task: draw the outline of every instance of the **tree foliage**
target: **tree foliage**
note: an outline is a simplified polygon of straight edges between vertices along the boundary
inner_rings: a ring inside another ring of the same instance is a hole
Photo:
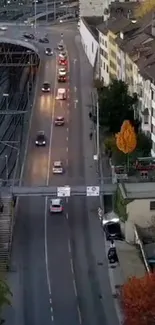
[[[145,16],[145,15],[153,10],[155,10],[155,1],[153,0],[144,0],[146,1],[141,1],[135,11],[135,15],[137,18],[141,18]]]
[[[123,286],[121,294],[124,311],[125,317],[125,325],[154,325],[155,323],[155,273],[151,274],[147,274],[143,277],[138,279],[134,277],[128,280],[128,282]]]
[[[110,85],[106,87],[104,86],[102,91],[101,91],[99,95],[100,116],[100,125],[106,127],[112,134],[118,133],[124,120],[134,120],[134,115],[133,106],[136,102],[136,98],[134,95],[133,97],[129,95],[128,90],[128,86],[123,81],[119,80],[113,80],[110,84]]]
[[[0,325],[3,324],[4,324],[5,321],[1,317],[2,308],[7,305],[11,305],[11,303],[10,299],[12,295],[12,294],[9,287],[5,281],[1,279],[0,280]]]
[[[120,132],[116,134],[116,144],[119,150],[126,154],[131,153],[135,150],[137,143],[136,135],[135,132],[134,128],[130,123],[130,121],[126,120],[122,124]]]

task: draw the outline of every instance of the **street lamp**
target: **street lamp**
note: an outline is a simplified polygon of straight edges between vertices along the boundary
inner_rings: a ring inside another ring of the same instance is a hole
[[[8,106],[9,102],[8,103],[9,94],[7,93],[3,93],[3,97],[5,98],[6,104],[6,110],[8,110]]]
[[[6,175],[6,182],[8,179],[9,174],[8,171],[8,156],[6,155],[4,156],[0,156],[0,159],[5,159],[5,163]]]
[[[8,165],[8,155],[5,155],[5,159],[6,171],[6,180],[8,181],[9,176]]]

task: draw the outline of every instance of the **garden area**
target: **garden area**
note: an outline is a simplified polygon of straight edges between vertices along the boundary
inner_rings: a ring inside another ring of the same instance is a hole
[[[99,116],[100,134],[101,150],[105,150],[106,155],[108,156],[111,163],[115,168],[116,173],[120,174],[122,173],[132,176],[138,174],[140,175],[141,171],[148,171],[155,179],[155,160],[151,156],[151,140],[141,129],[141,124],[138,112],[138,98],[135,92],[132,97],[129,93],[127,84],[120,80],[114,80],[107,86],[103,86],[100,81],[95,81],[95,86],[98,92],[99,108]],[[96,116],[92,116],[94,123],[96,123]]]

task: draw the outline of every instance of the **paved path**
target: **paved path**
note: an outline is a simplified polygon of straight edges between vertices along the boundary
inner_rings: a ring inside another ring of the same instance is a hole
[[[92,247],[93,257],[95,261],[96,269],[93,271],[97,273],[96,284],[96,288],[98,288],[98,293],[97,301],[98,305],[102,304],[102,307],[104,311],[107,324],[112,325],[118,325],[119,323],[118,317],[116,313],[116,309],[114,305],[114,299],[111,292],[111,287],[109,275],[109,267],[107,261],[105,242],[104,235],[97,217],[97,211],[95,209],[99,203],[97,199],[87,200],[88,210],[90,211],[89,218],[89,222],[91,242]],[[93,160],[94,151],[94,147],[89,139],[89,135],[91,128],[91,122],[88,117],[89,112],[90,98],[90,93],[92,89],[93,72],[91,67],[87,59],[81,44],[79,34],[76,38],[76,42],[79,53],[79,55],[81,66],[85,68],[81,71],[81,81],[83,84],[83,94],[82,98],[83,104],[83,118],[84,124],[83,128],[85,132],[83,136],[84,138],[85,154],[85,171],[86,179],[90,180],[90,177],[95,178],[97,177],[96,168],[95,164]],[[101,309],[98,308],[100,318]],[[89,160],[89,169],[87,166]],[[105,172],[106,175],[106,169]]]

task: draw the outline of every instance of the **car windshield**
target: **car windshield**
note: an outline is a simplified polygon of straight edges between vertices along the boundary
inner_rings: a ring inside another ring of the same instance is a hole
[[[120,234],[121,232],[119,223],[110,223],[106,225],[107,229],[110,234]]]
[[[38,134],[37,139],[42,141],[43,139],[44,141],[44,137],[45,138],[43,134]]]
[[[44,88],[49,88],[50,85],[47,83],[45,83],[43,84]]]

